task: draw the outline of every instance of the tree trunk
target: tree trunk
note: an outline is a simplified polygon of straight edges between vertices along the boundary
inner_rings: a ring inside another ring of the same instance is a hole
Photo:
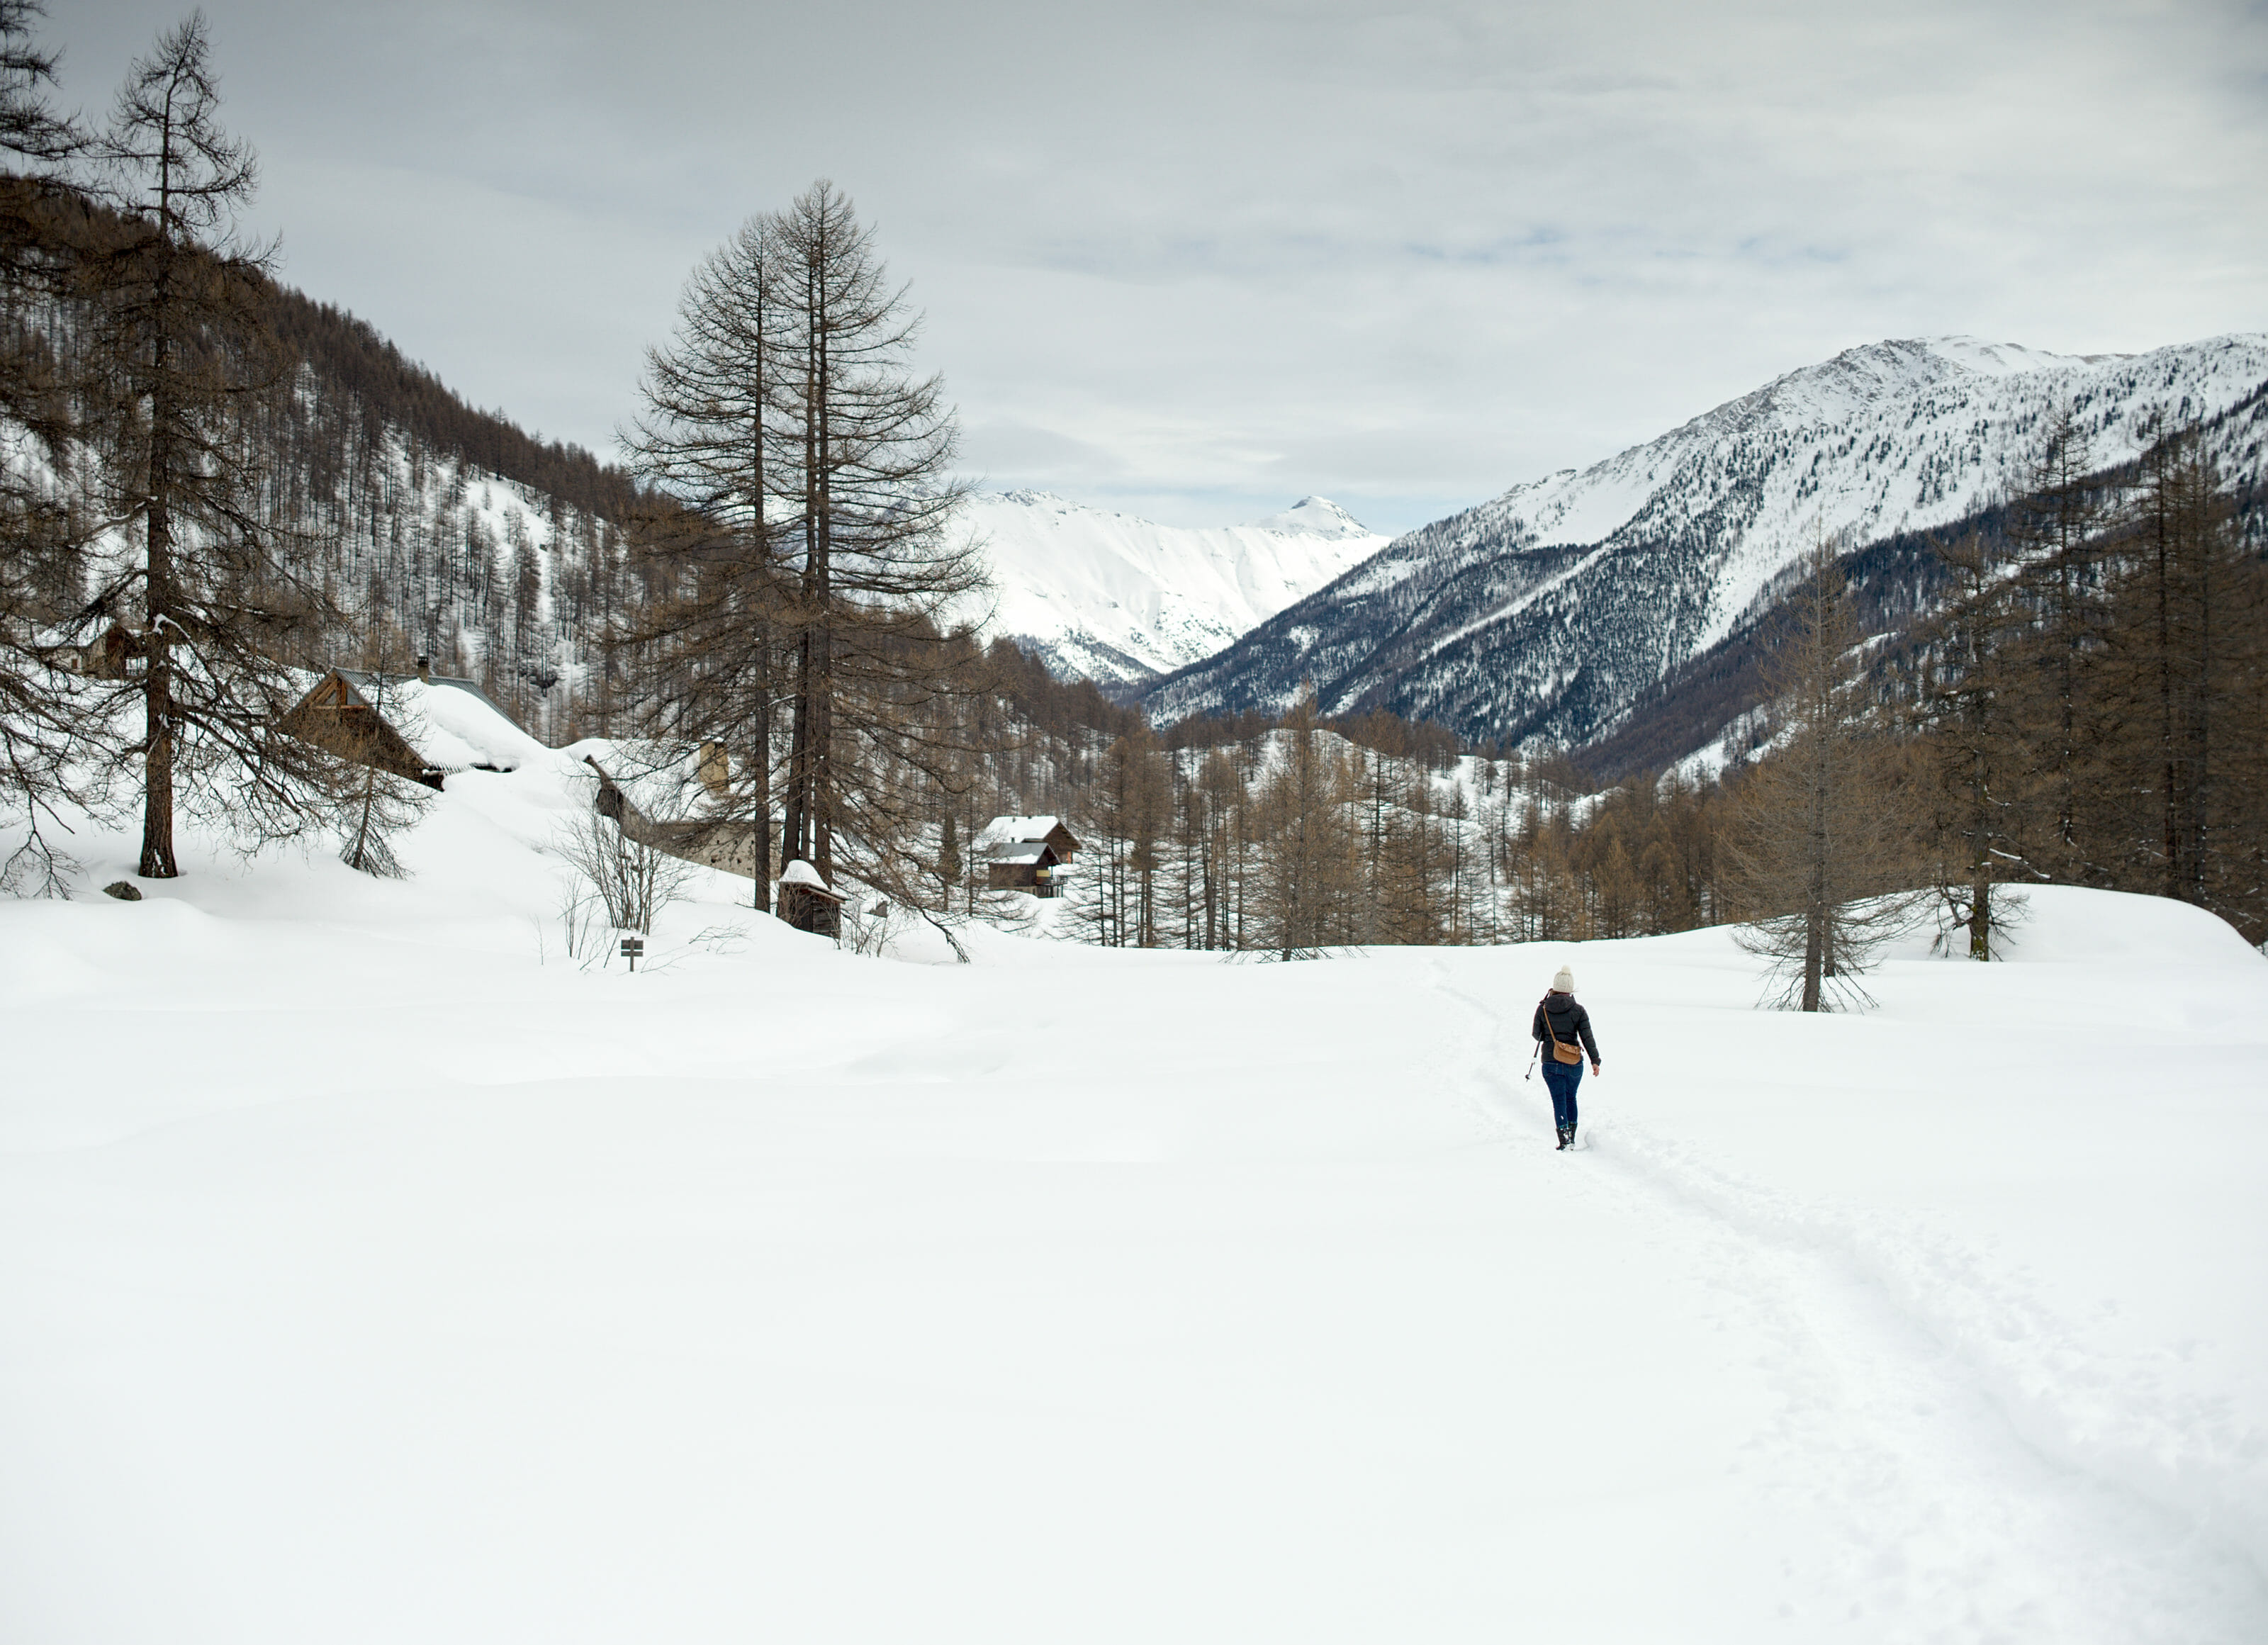
[[[774,719],[772,669],[775,660],[775,647],[770,623],[758,623],[759,665],[756,673],[757,707],[755,744],[752,756],[750,804],[755,831],[754,905],[762,911],[770,910],[770,886],[774,876],[771,805],[771,744]]]
[[[811,632],[807,627],[799,634],[795,692],[792,712],[786,794],[784,803],[782,855],[786,861],[810,859],[810,761],[812,681]]]
[[[160,395],[153,404],[150,453],[146,584],[148,623],[145,638],[145,726],[144,836],[138,874],[142,878],[167,879],[179,876],[174,842],[173,708],[169,629],[173,621],[171,517],[169,513],[171,409]],[[161,377],[169,362],[162,337],[157,347],[158,373]]]
[[[834,691],[831,630],[823,623],[813,636],[813,689],[807,759],[810,772],[808,827],[812,838],[812,864],[830,886],[834,883],[835,784],[832,755]]]

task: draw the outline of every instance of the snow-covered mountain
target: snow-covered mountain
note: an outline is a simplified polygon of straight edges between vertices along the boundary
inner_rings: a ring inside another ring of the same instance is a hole
[[[1611,729],[1639,692],[1730,632],[1822,532],[1852,546],[1952,523],[2005,496],[2020,480],[2054,408],[2070,406],[2100,467],[2132,459],[2154,424],[2218,420],[2213,440],[2226,468],[2257,473],[2268,422],[2268,334],[2238,334],[2131,356],[2068,357],[1967,337],[1880,342],[1786,375],[1653,440],[1597,463],[1518,484],[1493,500],[1403,536],[1337,582],[1282,612],[1223,653],[1162,682],[1145,698],[1157,718],[1288,704],[1304,677],[1315,680],[1327,712],[1378,704],[1480,736],[1585,742]]]
[[[1086,676],[1107,684],[1145,681],[1211,655],[1270,616],[1362,562],[1387,542],[1329,500],[1311,496],[1282,513],[1245,525],[1208,528],[1177,527],[1082,505],[1043,492],[977,493],[966,505],[965,521],[984,545],[996,583],[989,632],[1018,639],[1062,677]]]

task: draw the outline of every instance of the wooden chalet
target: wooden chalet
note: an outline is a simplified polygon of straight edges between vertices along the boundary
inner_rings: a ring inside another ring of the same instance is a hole
[[[1060,872],[1083,846],[1057,815],[996,817],[977,834],[973,848],[986,864],[989,887],[998,889],[1022,889],[1044,898],[1060,894]]]
[[[374,676],[334,668],[296,705],[278,720],[279,730],[350,762],[397,774],[438,791],[443,786],[443,771],[426,760],[396,727],[388,722],[364,693],[373,684]]]

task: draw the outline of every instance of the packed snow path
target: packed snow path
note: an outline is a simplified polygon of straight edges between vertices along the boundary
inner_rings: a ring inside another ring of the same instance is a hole
[[[1722,933],[1574,948],[1397,952],[1284,967],[995,939],[964,969],[857,960],[746,914],[738,953],[670,949],[729,911],[692,909],[637,977],[536,963],[534,879],[500,857],[450,877],[473,822],[444,808],[418,882],[376,887],[322,866],[210,870],[139,904],[0,904],[0,973],[12,1074],[0,1108],[0,1638],[29,1641],[701,1641],[2257,1640],[2268,1636],[2268,965],[2188,910],[2088,893],[2043,896],[2019,963],[1985,970],[1909,955],[1877,978],[1880,1012],[1832,1020],[1756,1014],[1748,964]],[[1523,1082],[1528,1011],[1563,956],[1596,1014],[1608,1069],[1583,1086],[1587,1148],[1556,1154],[1541,1079]],[[2171,1069],[2137,1053],[2143,1010],[2179,1043]]]

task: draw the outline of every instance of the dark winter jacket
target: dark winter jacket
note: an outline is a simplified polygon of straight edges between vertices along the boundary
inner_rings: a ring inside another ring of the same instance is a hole
[[[1561,1044],[1580,1041],[1594,1065],[1602,1061],[1587,1012],[1571,994],[1551,992],[1537,1006],[1532,1025],[1532,1038],[1540,1043],[1547,1043],[1555,1032]],[[1550,1032],[1546,1026],[1547,1011],[1550,1017]]]

